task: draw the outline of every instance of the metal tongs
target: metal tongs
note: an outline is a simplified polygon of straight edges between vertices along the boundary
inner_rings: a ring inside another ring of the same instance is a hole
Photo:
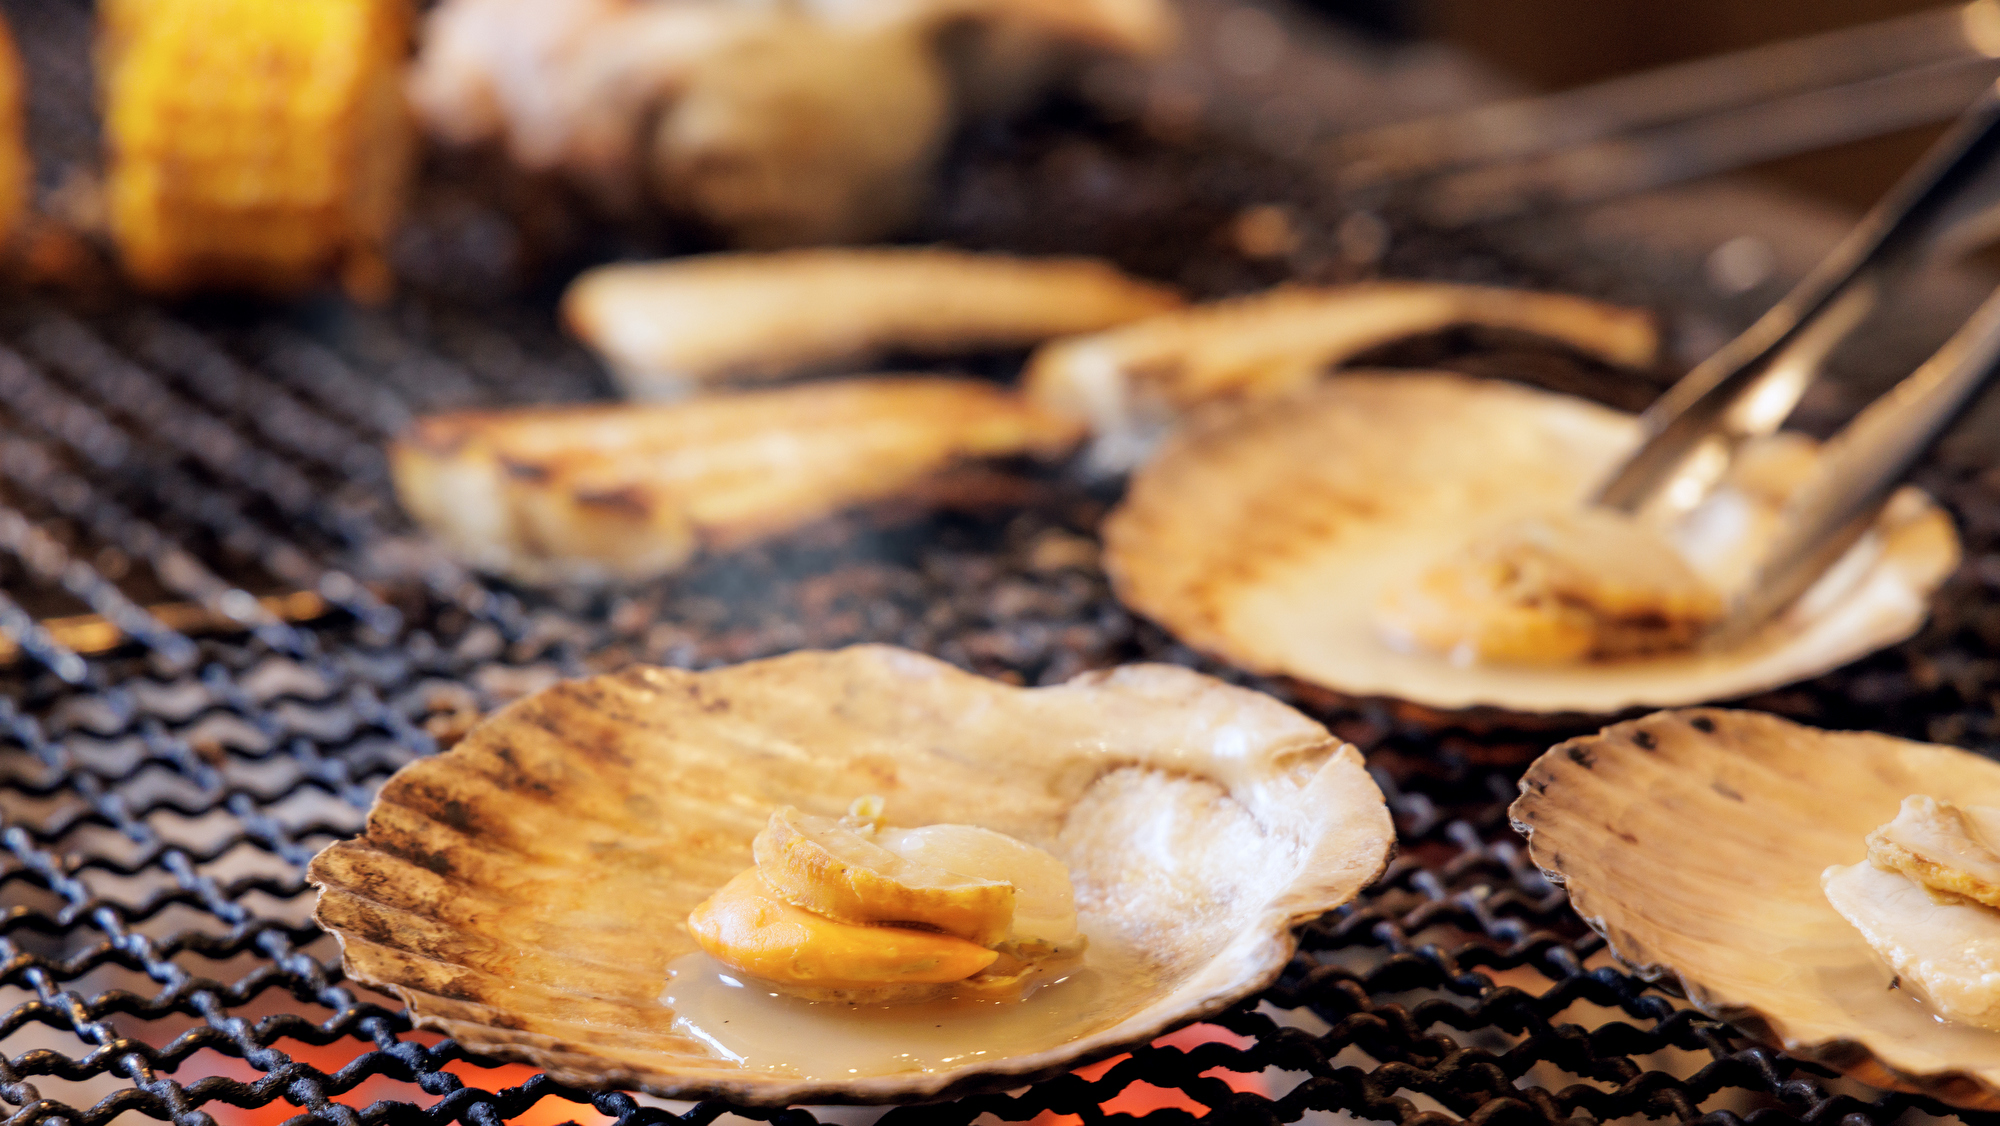
[[[1923,159],[1796,288],[1745,331],[1695,368],[1645,412],[1640,422],[1648,438],[1599,490],[1595,503],[1632,515],[1647,510],[1668,517],[1691,510],[1715,489],[1744,441],[1776,432],[1818,375],[1825,357],[1877,307],[1893,281],[1938,251],[1966,249],[1996,225],[1993,207],[2000,199],[2000,89],[1990,87]],[[1818,471],[1790,502],[1755,576],[1710,636],[1723,645],[1744,638],[1803,595],[1868,532],[1909,468],[1953,425],[2000,369],[2000,289],[1996,291],[1927,362],[1864,410],[1826,445]]]

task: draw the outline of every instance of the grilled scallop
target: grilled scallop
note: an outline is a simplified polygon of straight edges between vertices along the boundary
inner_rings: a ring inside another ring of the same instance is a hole
[[[1867,836],[1868,860],[1877,867],[1899,873],[1935,891],[1971,900],[1991,908],[2000,908],[2000,807],[1961,806],[1922,795],[1906,797],[1896,817]]]
[[[906,26],[853,29],[797,18],[781,33],[743,37],[704,56],[688,73],[686,90],[664,110],[654,128],[646,163],[659,200],[674,212],[724,234],[732,244],[752,248],[867,241],[890,235],[911,221],[927,197],[950,131],[951,82],[924,30]]]
[[[413,102],[431,131],[457,145],[497,141],[528,170],[561,172],[614,212],[633,213],[650,201],[719,233],[734,244],[755,246],[874,239],[905,223],[925,196],[951,122],[951,82],[925,25],[911,20],[838,20],[783,6],[673,0],[636,3],[456,0],[433,11],[411,88]]]
[[[1236,1005],[1273,981],[1297,951],[1295,927],[1347,902],[1384,869],[1395,836],[1388,812],[1357,751],[1275,699],[1170,665],[1132,665],[1033,690],[1004,685],[912,652],[866,645],[697,672],[647,667],[558,684],[496,713],[444,754],[418,759],[383,785],[362,836],[330,845],[307,876],[322,890],[314,918],[340,938],[349,978],[396,994],[419,1026],[444,1032],[470,1051],[533,1063],[567,1086],[632,1086],[658,1096],[755,1103],[922,1102],[1048,1078]],[[913,862],[1014,885],[1014,923],[994,949],[917,926],[843,924],[798,907],[765,884],[752,841],[786,805],[832,820],[855,793],[879,794],[889,815],[940,821],[917,829],[873,828],[874,841]],[[776,996],[705,954],[699,934],[713,922],[716,946],[786,977],[802,952],[810,977],[923,990],[971,974],[990,977],[1027,939],[1089,936],[1077,964],[1017,1003],[978,998],[854,1006]],[[739,906],[679,924],[718,893]]]
[[[419,54],[408,82],[411,105],[427,131],[456,146],[499,141],[518,164],[537,171],[563,170],[610,202],[635,203],[645,117],[686,88],[691,73],[703,58],[770,31],[774,13],[733,3],[633,3],[628,0],[450,0],[431,9],[424,22]]]
[[[1640,439],[1635,418],[1579,399],[1455,375],[1374,373],[1337,377],[1296,398],[1215,411],[1184,428],[1139,472],[1105,527],[1105,564],[1121,599],[1194,645],[1256,672],[1287,675],[1354,697],[1384,696],[1448,712],[1487,706],[1513,714],[1598,714],[1735,697],[1812,676],[1908,636],[1924,621],[1927,596],[1957,564],[1959,544],[1949,518],[1917,490],[1904,490],[1845,564],[1759,635],[1727,648],[1660,649],[1692,636],[1750,573],[1809,444],[1792,435],[1684,522],[1659,532],[1701,581],[1665,557],[1629,568],[1618,560],[1650,549],[1636,528],[1595,547],[1587,536],[1557,554],[1521,533],[1521,525],[1575,510]],[[1476,544],[1483,539],[1542,569],[1534,586]]]
[[[695,908],[688,918],[688,930],[702,948],[726,965],[791,994],[819,1000],[889,1002],[928,999],[988,968],[1000,957],[999,952],[960,937],[906,926],[883,926],[845,922],[797,906],[754,867],[744,871]]]
[[[1011,956],[1026,960],[1077,953],[1084,942],[1078,928],[1073,889],[1066,868],[1050,854],[1007,835],[973,825],[937,824],[908,829],[880,828],[874,836],[884,849],[906,860],[1009,884],[1014,889],[1012,919],[993,945]]]
[[[1086,946],[1079,933],[1073,884],[1063,863],[1044,849],[981,826],[948,823],[901,830],[882,824],[880,797],[859,799],[845,818],[816,817],[789,806],[779,808],[753,842],[754,866],[694,909],[688,924],[698,944],[718,962],[792,996],[821,1001],[900,1004],[953,997],[1020,1002],[1048,976],[1075,967]]]
[[[1828,901],[1859,933],[1905,989],[1945,1019],[2000,1032],[2000,909],[2000,808],[1976,805],[1961,806],[1920,794],[1905,797],[1896,816],[1867,835],[1864,862],[1827,867],[1820,880]]]
[[[422,419],[390,451],[398,494],[409,513],[475,566],[531,583],[642,579],[673,570],[705,547],[727,548],[793,528],[852,506],[891,499],[970,459],[1057,455],[1075,442],[1078,428],[995,387],[969,381],[912,378],[842,381],[719,396],[666,405],[612,405],[448,414]]]
[[[1648,314],[1567,295],[1435,283],[1381,282],[1328,288],[1285,287],[1262,294],[1162,314],[1102,332],[1055,341],[1036,351],[1025,377],[1026,390],[1037,402],[1087,421],[1097,436],[1094,459],[1104,469],[1126,469],[1138,463],[1170,424],[1194,406],[1219,400],[1259,400],[1299,393],[1354,355],[1403,337],[1462,324],[1526,331],[1558,340],[1617,364],[1642,365],[1652,361],[1659,341]]]
[[[789,806],[779,809],[753,842],[753,854],[766,881],[790,902],[821,915],[855,924],[913,923],[987,947],[1007,935],[1016,904],[1013,884],[911,859],[879,843],[875,826],[854,826],[832,818],[814,817]]]
[[[1165,288],[1126,277],[1106,264],[1090,259],[1031,259],[930,249],[874,248],[714,255],[601,267],[583,274],[564,297],[563,314],[570,328],[604,357],[630,394],[643,398],[673,397],[696,385],[731,379],[769,379],[889,351],[957,351],[1029,345],[1054,336],[1098,330],[1172,308],[1180,301]]]
[[[1821,885],[1828,902],[1862,937],[1894,978],[1896,988],[1907,992],[1944,1020],[1989,1030],[2000,1030],[2000,914],[1989,907],[1950,895],[1942,895],[1913,878],[1866,862],[1831,866],[1822,874]]]
[[[631,211],[650,201],[687,215],[740,246],[866,241],[894,232],[927,197],[938,153],[961,113],[995,113],[1021,106],[1096,58],[1153,56],[1172,40],[1174,23],[1166,0],[834,0],[787,4],[710,0],[448,0],[431,9],[409,90],[420,118],[432,133],[456,145],[496,143],[526,169],[564,174],[614,210]]]
[[[1664,536],[1635,519],[1603,509],[1579,508],[1529,516],[1481,535],[1404,584],[1391,584],[1383,593],[1380,618],[1392,642],[1408,642],[1462,662],[1558,663],[1622,658],[1687,648],[1723,613],[1720,595]]]
[[[1566,889],[1576,913],[1604,937],[1614,955],[1648,980],[1663,980],[1698,1008],[1758,1040],[1879,1087],[1915,1091],[1967,1109],[2000,1110],[2000,1033],[1977,1025],[2000,1021],[2000,912],[1938,893],[1916,881],[1868,862],[1868,836],[1898,815],[1907,795],[1950,794],[1962,810],[2000,807],[2000,765],[1977,753],[1865,732],[1822,731],[1756,712],[1692,708],[1647,716],[1555,747],[1528,769],[1510,814],[1535,863]]]

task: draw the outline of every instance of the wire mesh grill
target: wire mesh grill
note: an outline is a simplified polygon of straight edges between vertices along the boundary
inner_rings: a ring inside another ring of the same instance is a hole
[[[1416,1125],[1624,1118],[1882,1123],[1944,1107],[1859,1087],[1755,1045],[1620,971],[1523,854],[1503,817],[1519,766],[1549,733],[1414,727],[1386,706],[1339,701],[1217,667],[1117,606],[1096,563],[1095,526],[1116,492],[1058,471],[1024,480],[1022,506],[893,525],[860,519],[703,562],[667,583],[606,594],[538,597],[483,583],[428,549],[396,513],[379,445],[415,414],[448,406],[589,398],[607,391],[595,369],[555,334],[544,304],[494,306],[416,286],[387,311],[331,303],[253,311],[162,308],[118,295],[13,294],[0,321],[0,627],[16,644],[0,701],[0,1085],[9,1126],[51,1120],[93,1126],[130,1114],[179,1122],[467,1123],[750,1119],[907,1122],[1181,1120],[1284,1122],[1354,1116]],[[1234,1011],[1108,1063],[1033,1088],[917,1108],[770,1111],[566,1090],[518,1065],[485,1064],[410,1026],[391,1001],[343,981],[334,943],[312,924],[303,866],[322,845],[357,831],[376,787],[400,765],[451,743],[479,713],[554,681],[643,660],[692,668],[854,641],[893,641],[1017,683],[1047,683],[1127,659],[1172,660],[1279,693],[1363,747],[1397,814],[1402,856],[1359,903],[1307,928],[1302,952],[1274,987]],[[1340,212],[1299,177],[1254,155],[1063,122],[968,142],[928,234],[974,245],[1103,253],[1206,294],[1363,270],[1339,249]],[[2000,744],[2000,462],[1989,442],[1954,446],[1923,470],[1966,534],[1969,558],[1921,638],[1817,682],[1748,702],[1827,726],[1864,726],[1985,749]],[[1654,385],[1516,340],[1435,337],[1377,358],[1528,378],[1632,407],[1650,399]],[[433,183],[408,246],[434,276],[461,276],[440,258],[492,256],[478,216]],[[1282,265],[1243,258],[1199,238],[1243,206],[1291,200],[1302,246]],[[11,9],[46,87],[88,95],[63,62],[87,28],[82,8],[51,2]],[[1549,282],[1488,249],[1396,231],[1387,269]],[[44,148],[77,145],[76,101],[37,106]],[[1005,375],[1006,356],[975,365]]]

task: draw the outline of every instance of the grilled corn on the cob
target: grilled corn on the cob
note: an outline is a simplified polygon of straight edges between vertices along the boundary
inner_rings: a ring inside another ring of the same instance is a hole
[[[170,292],[215,285],[283,293],[309,288],[336,270],[358,294],[380,293],[388,281],[381,251],[400,204],[412,144],[399,80],[410,20],[405,0],[116,0],[103,6],[99,57],[106,81],[110,224],[127,273],[141,287]]]

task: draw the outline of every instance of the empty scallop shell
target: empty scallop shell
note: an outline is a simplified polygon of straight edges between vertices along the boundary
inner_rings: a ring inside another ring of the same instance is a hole
[[[1674,980],[1694,1006],[1792,1054],[1834,1067],[1876,1086],[1916,1091],[1965,1108],[2000,1109],[2000,1033],[1942,1023],[1899,988],[1856,930],[1828,903],[1819,878],[1826,866],[1863,860],[1866,833],[1894,817],[1904,796],[1914,793],[1948,794],[1967,804],[2000,804],[2000,764],[1954,748],[1910,742],[1874,733],[1820,731],[1764,714],[1711,709],[1657,713],[1557,746],[1529,768],[1510,812],[1536,863],[1567,890],[1577,914],[1606,938],[1616,956],[1646,978]]]
[[[1018,347],[1073,333],[1090,332],[1175,308],[1181,299],[1169,289],[1126,276],[1105,262],[1081,258],[1029,258],[925,248],[884,248],[716,254],[596,267],[577,278],[563,298],[563,317],[574,332],[605,358],[627,392],[636,398],[672,398],[720,381],[777,379],[891,351],[946,352]]]
[[[1444,283],[1396,281],[1325,287],[1282,287],[1249,296],[1162,312],[1097,332],[1054,340],[1036,350],[1023,376],[1023,389],[1033,401],[1088,422],[1095,436],[1091,460],[1102,470],[1125,471],[1143,462],[1165,432],[1185,413],[1206,403],[1258,401],[1295,395],[1360,353],[1398,339],[1461,324],[1532,332],[1630,367],[1655,359],[1659,335],[1650,314],[1569,295]]]
[[[914,377],[837,380],[763,391],[718,394],[672,404],[608,404],[455,412],[422,418],[389,449],[396,490],[406,509],[460,557],[480,568],[531,584],[655,578],[684,564],[704,547],[724,550],[805,525],[850,507],[920,495],[954,468],[989,459],[1060,454],[1079,437],[1076,426],[992,385],[964,379]]]
[[[1817,675],[1912,635],[1926,616],[1928,596],[1957,564],[1960,548],[1949,518],[1919,491],[1906,488],[1882,519],[1875,542],[1855,549],[1865,566],[1832,598],[1810,597],[1761,635],[1733,648],[1573,665],[1460,664],[1427,652],[1399,650],[1382,638],[1376,614],[1383,590],[1445,557],[1482,532],[1531,515],[1579,504],[1640,438],[1635,417],[1578,398],[1444,373],[1342,376],[1295,398],[1221,412],[1185,428],[1134,478],[1125,500],[1105,523],[1105,563],[1121,599],[1191,644],[1259,673],[1284,675],[1352,697],[1390,697],[1444,712],[1489,707],[1514,715],[1610,714],[1638,706],[1675,706],[1734,698]]]
[[[1389,815],[1356,750],[1274,699],[1173,666],[1140,665],[1085,675],[1055,688],[1015,689],[903,650],[867,645],[835,652],[806,652],[703,673],[645,667],[556,686],[514,704],[479,726],[449,752],[411,764],[385,783],[361,838],[328,847],[311,865],[319,921],[342,940],[348,975],[399,995],[415,1020],[480,1053],[529,1062],[568,1084],[633,1086],[664,1097],[722,1096],[748,1103],[906,1101],[1048,1077],[1228,1006],[1272,981],[1295,951],[1294,925],[1345,903],[1384,869],[1394,838]],[[796,1059],[793,1073],[736,1066],[677,1029],[662,996],[669,962],[696,949],[682,921],[704,897],[752,863],[751,840],[778,805],[835,815],[862,792],[930,821],[980,824],[1050,850],[1070,868],[1091,947],[1133,949],[1144,959],[1143,989],[1117,995],[1025,1051],[936,1070],[834,1077]]]

